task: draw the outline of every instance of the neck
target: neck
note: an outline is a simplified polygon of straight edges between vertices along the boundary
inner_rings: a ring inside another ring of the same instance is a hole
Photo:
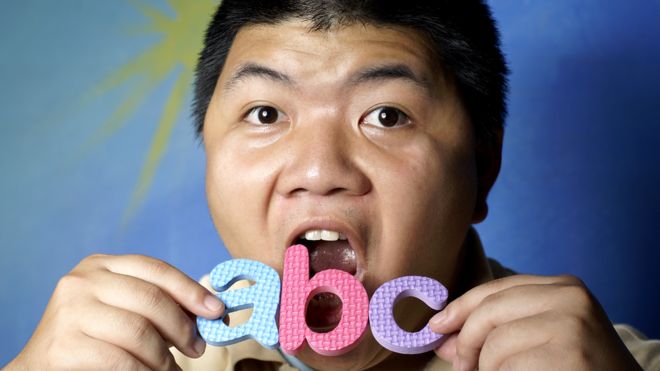
[[[374,369],[383,370],[404,370],[402,369],[419,370],[424,369],[435,355],[432,351],[425,353],[412,355],[393,353],[381,363],[375,366]]]

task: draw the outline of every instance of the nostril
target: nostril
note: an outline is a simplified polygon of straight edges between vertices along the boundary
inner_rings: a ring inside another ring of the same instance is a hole
[[[337,187],[329,190],[325,192],[314,192],[321,195],[328,196],[330,196],[343,193],[350,193],[350,190],[346,188],[341,187]],[[305,194],[311,192],[307,189],[302,187],[298,187],[290,191],[290,195],[300,195]]]
[[[299,195],[307,193],[308,191],[307,189],[300,187],[301,188],[296,188],[292,190],[288,193],[290,193],[290,195],[296,196],[294,195]]]
[[[326,195],[331,195],[338,194],[346,192],[348,192],[348,189],[344,188],[338,188],[340,187],[332,189],[326,193],[328,194]]]

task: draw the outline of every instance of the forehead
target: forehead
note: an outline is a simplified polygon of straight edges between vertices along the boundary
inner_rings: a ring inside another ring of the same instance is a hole
[[[439,61],[424,35],[413,29],[401,27],[382,27],[366,24],[358,24],[336,27],[329,30],[312,31],[308,22],[299,20],[291,20],[273,25],[255,25],[243,27],[236,36],[231,48],[219,80],[227,79],[230,73],[246,63],[256,63],[273,67],[280,71],[293,74],[298,80],[322,84],[333,83],[346,77],[356,70],[370,65],[401,64],[408,67],[424,80],[431,82],[443,78],[443,73]]]

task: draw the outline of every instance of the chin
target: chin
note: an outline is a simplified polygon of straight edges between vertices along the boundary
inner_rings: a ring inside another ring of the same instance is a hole
[[[363,370],[374,366],[381,362],[392,353],[381,347],[375,340],[371,334],[370,330],[366,329],[363,337],[360,339],[355,347],[346,353],[336,356],[324,356],[313,351],[309,346],[305,345],[301,351],[294,356],[307,365],[317,370]]]

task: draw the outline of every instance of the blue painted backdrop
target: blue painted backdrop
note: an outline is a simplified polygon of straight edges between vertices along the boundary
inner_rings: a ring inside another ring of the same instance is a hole
[[[204,155],[190,127],[188,84],[194,52],[213,1],[156,0],[99,2],[77,0],[49,1],[32,0],[0,4],[0,297],[0,366],[10,360],[24,345],[36,325],[57,280],[85,256],[93,252],[149,254],[168,261],[196,278],[228,256],[209,219],[204,193]],[[491,1],[502,31],[504,47],[512,68],[510,109],[501,176],[492,193],[490,218],[478,227],[489,254],[521,272],[578,274],[597,294],[613,320],[631,323],[653,337],[660,337],[660,276],[656,271],[660,258],[655,238],[660,228],[660,92],[660,2],[575,0],[545,2],[497,0]]]

